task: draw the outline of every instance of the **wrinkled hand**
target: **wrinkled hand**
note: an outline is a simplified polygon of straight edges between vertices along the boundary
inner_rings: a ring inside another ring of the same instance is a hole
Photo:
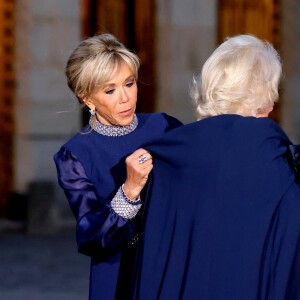
[[[133,153],[127,157],[125,161],[127,169],[127,177],[123,188],[125,193],[130,199],[134,200],[138,197],[145,185],[148,179],[148,176],[151,171],[153,167],[153,163],[151,154],[147,151],[141,148]],[[138,159],[144,156],[146,158],[141,164]]]

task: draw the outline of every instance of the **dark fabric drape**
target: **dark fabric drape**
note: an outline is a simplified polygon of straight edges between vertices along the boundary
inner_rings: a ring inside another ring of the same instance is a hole
[[[293,157],[290,151],[291,142],[276,123],[266,118],[259,119],[232,115],[224,115],[206,119],[174,130],[159,140],[146,147],[154,156],[154,170],[143,219],[136,264],[136,278],[133,299],[146,300],[161,299],[243,300],[252,299],[300,299],[299,239],[300,235],[300,188],[295,182],[295,175],[293,167]]]

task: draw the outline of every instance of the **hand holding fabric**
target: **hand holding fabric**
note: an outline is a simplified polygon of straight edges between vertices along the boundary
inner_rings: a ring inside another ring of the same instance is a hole
[[[125,161],[127,170],[127,177],[124,186],[124,191],[129,198],[133,200],[137,198],[141,192],[147,182],[149,173],[150,173],[153,167],[153,163],[151,154],[144,149],[140,148],[127,157]]]

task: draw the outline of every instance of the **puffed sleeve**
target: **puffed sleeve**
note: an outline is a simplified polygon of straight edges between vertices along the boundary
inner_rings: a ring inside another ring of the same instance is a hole
[[[77,222],[76,233],[78,249],[79,252],[90,256],[98,256],[105,259],[118,252],[123,245],[129,242],[134,233],[134,223],[130,218],[126,218],[117,213],[111,206],[109,200],[107,205],[99,204],[93,185],[86,175],[84,168],[80,162],[70,150],[62,148],[59,152],[55,154],[54,159],[56,164],[59,184],[63,189],[68,199],[71,208],[76,218]],[[119,190],[114,198],[114,202],[119,199],[120,203],[120,194]],[[137,205],[131,205],[134,209],[136,209]],[[131,217],[135,216],[133,213]]]

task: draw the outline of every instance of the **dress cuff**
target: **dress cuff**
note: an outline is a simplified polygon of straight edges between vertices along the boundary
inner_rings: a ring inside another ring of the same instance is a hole
[[[111,202],[111,206],[114,211],[119,215],[124,218],[129,219],[133,219],[136,215],[142,206],[140,196],[138,197],[136,201],[134,201],[128,198],[123,189],[123,186],[121,186],[114,197]]]

